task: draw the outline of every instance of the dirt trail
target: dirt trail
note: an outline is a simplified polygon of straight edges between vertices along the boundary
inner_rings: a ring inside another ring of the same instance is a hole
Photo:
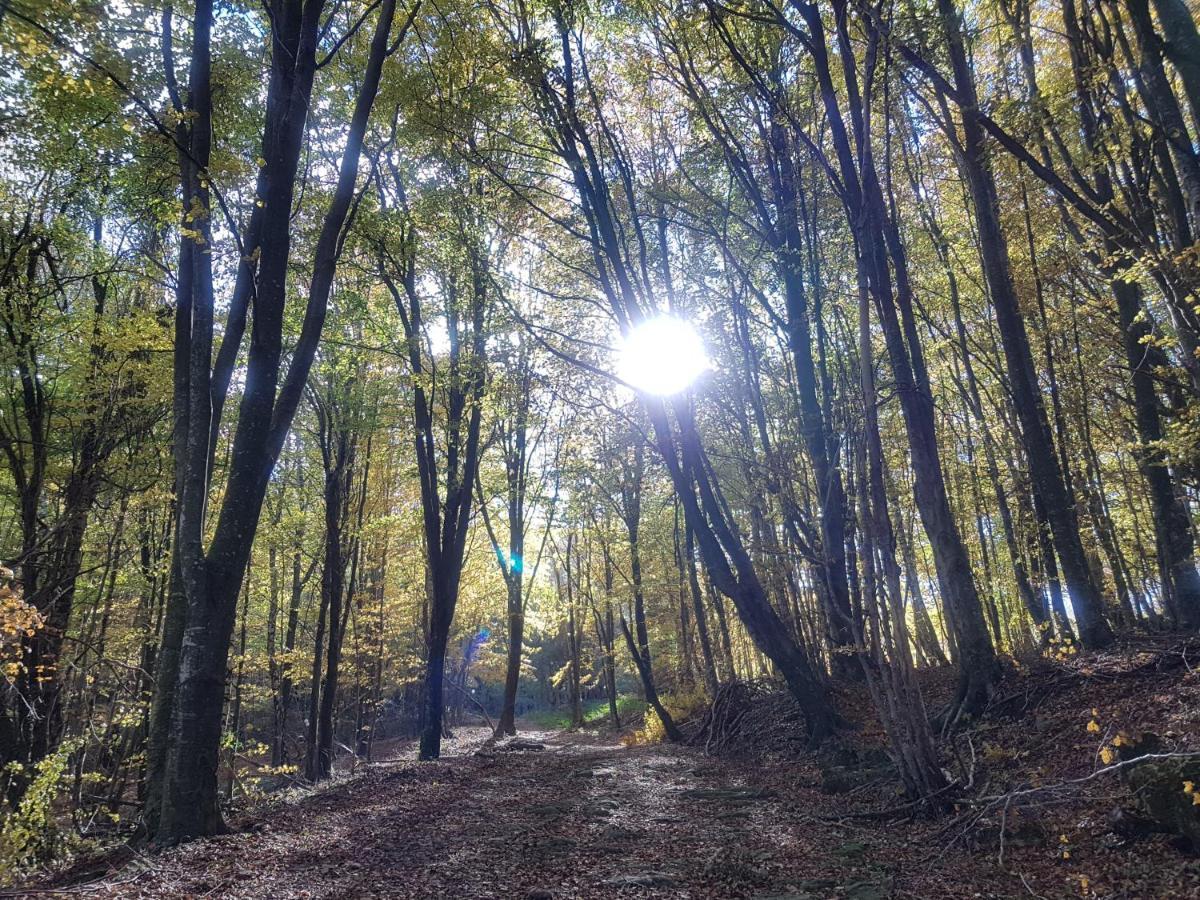
[[[251,820],[234,821],[237,833],[130,860],[131,850],[77,863],[40,889],[19,891],[17,896],[294,898],[370,897],[555,900],[607,898],[753,898],[757,900],[947,900],[1013,898],[1120,900],[1200,896],[1200,858],[1183,856],[1171,834],[1134,839],[1113,833],[1110,816],[1133,801],[1127,785],[1097,769],[1099,746],[1119,734],[1159,733],[1181,750],[1200,749],[1200,674],[1182,649],[1150,647],[1081,657],[1067,664],[1047,663],[1009,688],[989,717],[942,745],[973,783],[946,815],[920,817],[899,792],[894,771],[879,759],[883,736],[874,725],[865,693],[844,692],[838,701],[856,727],[819,754],[809,753],[799,712],[783,692],[761,694],[746,708],[727,753],[753,746],[755,757],[709,757],[696,748],[665,745],[626,747],[600,732],[521,733],[544,747],[517,752],[481,751],[488,729],[461,729],[436,763],[417,763],[414,744],[319,789],[303,788],[254,807]],[[929,696],[949,696],[954,688],[953,669],[943,669]],[[1026,798],[1019,809],[996,801],[1016,789]]]
[[[263,815],[248,831],[190,845],[130,865],[89,890],[89,896],[154,897],[283,897],[544,898],[655,897],[849,897],[866,900],[888,896],[886,873],[854,862],[855,845],[804,846],[789,812],[771,792],[748,784],[733,766],[684,748],[662,746],[626,748],[590,734],[558,735],[525,733],[523,737],[545,742],[545,750],[454,756],[428,765],[404,759],[372,766],[364,775]],[[842,877],[830,878],[818,858],[834,861]]]
[[[126,862],[116,869],[82,865],[61,877],[54,890],[21,896],[287,898],[515,898],[519,900],[598,900],[602,898],[751,898],[755,900],[957,900],[965,898],[1087,898],[1200,897],[1200,860],[1187,860],[1162,837],[1128,846],[1112,836],[1103,816],[1122,796],[1103,785],[1094,801],[1029,808],[1013,825],[1008,842],[996,844],[996,817],[982,821],[968,808],[960,815],[917,819],[877,811],[904,808],[893,778],[859,766],[836,789],[814,755],[770,752],[755,761],[710,757],[695,748],[666,745],[626,747],[596,732],[557,734],[522,731],[522,738],[544,744],[541,750],[477,752],[489,734],[486,729],[462,729],[435,763],[417,763],[412,746],[329,785],[256,807],[252,819],[233,822],[238,832]],[[1064,735],[1083,731],[1076,697],[1062,710],[1062,768],[1046,777],[1074,777],[1090,746],[1076,746]],[[992,725],[992,740],[1011,747],[1047,739],[1043,731],[1016,723],[1001,736]],[[1083,712],[1103,701],[1084,696]],[[1113,695],[1111,683],[1095,689]],[[1055,762],[1042,753],[1041,766]]]

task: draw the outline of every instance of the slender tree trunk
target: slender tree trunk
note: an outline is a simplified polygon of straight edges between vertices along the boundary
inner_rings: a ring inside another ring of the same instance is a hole
[[[674,743],[682,742],[683,736],[670,714],[663,705],[657,692],[652,673],[641,655],[624,615],[620,615],[620,626],[629,652],[641,679],[646,700],[661,722],[667,739]]]
[[[317,743],[318,719],[319,711],[328,614],[330,597],[323,589],[318,600],[319,611],[314,633],[313,661],[311,666],[309,695],[306,719],[305,760],[305,778],[311,782],[318,779]]]
[[[303,525],[296,532],[296,544],[292,557],[291,587],[283,649],[286,660],[280,667],[280,682],[274,710],[275,728],[272,749],[272,764],[276,766],[283,765],[287,760],[286,738],[293,683],[291,654],[295,647],[305,582],[302,572],[301,546],[303,541]]]
[[[974,78],[969,66],[961,32],[958,12],[950,0],[937,0],[959,95],[964,137],[958,152],[972,195],[981,258],[1006,357],[1010,387],[1035,491],[1043,499],[1084,647],[1103,647],[1114,638],[1104,616],[1102,596],[1088,569],[1080,535],[1075,502],[1069,491],[1054,445],[1038,385],[1028,338],[1013,286],[1006,239],[999,221],[999,203],[994,179],[987,157],[986,135],[980,123]]]
[[[593,605],[593,616],[598,639],[603,650],[603,672],[610,713],[610,718],[615,729],[620,729],[621,725],[618,707],[615,658],[615,626],[613,612],[613,598],[614,583],[612,561],[606,544],[602,547],[603,559],[604,601],[604,612],[602,617],[599,610]]]
[[[349,608],[346,583],[347,547],[345,531],[355,462],[355,437],[351,434],[347,423],[337,421],[338,411],[332,398],[321,403],[317,413],[321,422],[322,451],[325,462],[324,500],[326,537],[322,583],[322,612],[328,614],[328,638],[323,678],[319,679],[319,692],[314,681],[314,697],[319,697],[319,703],[309,707],[315,721],[310,722],[310,755],[308,768],[310,780],[326,779],[331,775],[333,763],[334,717],[346,616]],[[315,680],[320,672],[321,647],[318,639],[313,673]]]
[[[685,524],[685,532],[684,553],[687,578],[692,603],[697,634],[702,654],[705,685],[710,697],[715,698],[719,685],[715,661],[710,639],[706,613],[700,586],[695,559],[694,536],[690,528]]]
[[[569,689],[572,715],[571,728],[583,727],[584,721],[581,692],[580,649],[580,637],[578,633],[575,611],[575,598],[580,560],[576,550],[576,579],[571,578],[571,548],[573,535],[569,535],[565,570],[566,578],[566,601],[568,615],[567,628],[569,655]]]

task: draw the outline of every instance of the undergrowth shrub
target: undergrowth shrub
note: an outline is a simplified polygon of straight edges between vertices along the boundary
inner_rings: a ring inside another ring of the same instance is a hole
[[[62,827],[56,813],[56,801],[67,780],[70,756],[79,746],[79,741],[67,741],[33,767],[32,777],[16,809],[1,808],[4,822],[0,827],[0,886],[6,886],[78,848],[80,841],[72,829]],[[12,762],[3,769],[6,781],[27,776],[21,763]]]
[[[680,726],[703,715],[710,703],[707,693],[702,686],[694,685],[676,691],[662,698],[663,705],[676,724]],[[666,732],[661,720],[653,708],[645,706],[643,726],[626,734],[621,741],[628,746],[659,743],[666,741]]]

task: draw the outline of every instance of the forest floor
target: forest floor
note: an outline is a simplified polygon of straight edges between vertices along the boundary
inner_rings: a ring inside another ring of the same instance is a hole
[[[519,898],[664,897],[851,897],[863,900],[889,897],[896,872],[887,859],[878,859],[854,828],[821,826],[772,788],[756,784],[743,765],[707,757],[695,749],[663,745],[626,746],[597,732],[565,733],[524,732],[521,738],[541,742],[545,749],[473,754],[487,736],[486,729],[459,730],[457,745],[440,762],[423,764],[403,758],[370,767],[366,774],[271,812],[269,817],[241,824],[245,831],[140,858],[90,888],[89,896],[270,898],[289,897]]]
[[[485,744],[487,729],[461,728],[439,762],[417,763],[411,746],[299,799],[272,802],[233,822],[236,832],[149,856],[112,860],[81,883],[81,872],[23,896],[282,898],[286,897],[515,898],[530,900],[647,897],[797,900],[912,898],[1200,897],[1200,859],[1182,854],[1165,834],[1130,842],[1111,833],[1106,814],[1130,798],[1117,776],[1103,773],[1097,756],[1114,736],[1153,728],[1176,750],[1200,748],[1200,671],[1175,651],[1152,648],[1053,663],[1039,670],[1010,674],[994,714],[943,748],[971,771],[974,798],[938,818],[912,817],[870,746],[879,736],[862,723],[839,752],[817,755],[792,748],[798,719],[784,696],[761,691],[737,726],[723,729],[724,753],[713,757],[697,746],[625,745],[611,731],[522,732],[544,748],[507,751]],[[1028,802],[980,805],[978,799],[1033,785],[1047,788]],[[853,689],[842,704],[853,713]]]

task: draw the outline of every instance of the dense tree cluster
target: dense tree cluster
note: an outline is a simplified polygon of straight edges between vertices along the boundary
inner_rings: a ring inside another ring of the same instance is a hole
[[[986,711],[1008,655],[1067,655],[1133,632],[1200,629],[1200,584],[1194,540],[1200,442],[1200,33],[1184,0],[685,0],[410,0],[266,0],[262,3],[18,0],[0,10],[0,353],[0,748],[5,846],[20,860],[47,851],[28,823],[66,805],[85,836],[123,828],[164,844],[222,831],[224,803],[271,783],[328,778],[341,757],[370,758],[378,741],[418,735],[426,760],[465,713],[495,718],[496,734],[513,734],[529,708],[559,706],[579,725],[592,700],[617,722],[622,693],[639,693],[670,741],[681,737],[676,717],[734,679],[777,677],[795,697],[815,745],[841,727],[831,682],[859,680],[874,700],[907,791],[934,806],[951,797],[933,735]],[[689,323],[703,338],[709,366],[687,389],[656,395],[628,382],[617,363],[622,338],[661,316]],[[926,709],[916,672],[953,665],[959,686],[949,709]]]

